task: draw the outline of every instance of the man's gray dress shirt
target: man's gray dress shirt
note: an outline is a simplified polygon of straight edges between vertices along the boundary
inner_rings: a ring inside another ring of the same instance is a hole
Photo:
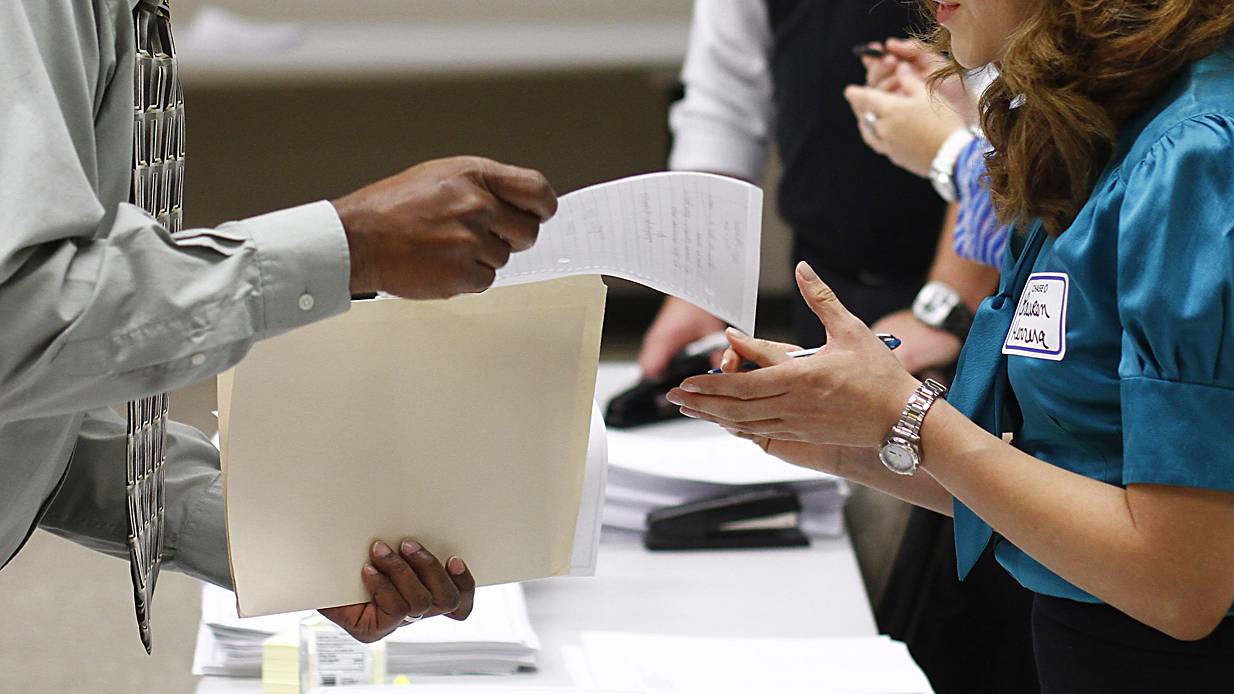
[[[12,559],[36,525],[116,557],[127,558],[125,504],[125,422],[107,406],[183,386],[214,376],[242,358],[253,342],[340,313],[348,307],[349,255],[341,223],[330,203],[321,202],[221,226],[170,234],[145,213],[128,203],[133,149],[133,0],[0,0],[0,311],[0,566]],[[203,434],[176,424],[167,433],[165,567],[229,586],[218,453]]]

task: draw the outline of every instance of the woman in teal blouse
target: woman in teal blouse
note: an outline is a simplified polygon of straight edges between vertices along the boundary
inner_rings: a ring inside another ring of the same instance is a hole
[[[970,68],[997,61],[1001,75],[983,100],[983,123],[994,147],[990,185],[1001,214],[1016,225],[1000,288],[977,313],[948,403],[911,377],[805,264],[798,267],[798,286],[829,332],[829,345],[814,357],[786,359],[790,347],[732,333],[725,374],[691,377],[669,395],[688,415],[714,421],[791,462],[831,472],[956,517],[958,571],[964,575],[991,540],[1000,564],[1034,593],[1034,648],[1044,692],[1234,691],[1234,401],[1234,41],[1234,0],[967,0],[934,4],[945,44],[957,63]],[[766,368],[732,374],[744,358]]]

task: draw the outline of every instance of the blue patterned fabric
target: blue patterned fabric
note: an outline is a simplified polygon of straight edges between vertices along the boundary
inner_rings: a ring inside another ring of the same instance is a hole
[[[957,160],[954,177],[959,198],[959,213],[955,227],[954,246],[956,253],[961,257],[995,267],[1002,266],[1010,228],[999,223],[993,207],[986,179],[985,155],[990,151],[990,143],[983,138],[974,138],[962,151]]]

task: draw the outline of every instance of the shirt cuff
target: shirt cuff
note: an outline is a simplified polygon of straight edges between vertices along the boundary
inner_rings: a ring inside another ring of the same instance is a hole
[[[708,132],[699,127],[675,128],[675,141],[669,161],[669,169],[677,171],[702,171],[736,177],[756,185],[761,185],[766,159],[766,145],[754,140],[743,139],[720,133]]]
[[[1234,453],[1225,437],[1229,427],[1226,414],[1234,410],[1234,389],[1211,385],[1187,383],[1144,377],[1124,377],[1121,381],[1121,399],[1123,410],[1123,486],[1140,483],[1202,488],[1234,492]]]
[[[263,339],[345,312],[350,304],[350,262],[349,249],[341,220],[330,202],[322,201],[264,215],[239,222],[256,245],[259,267],[264,322]]]

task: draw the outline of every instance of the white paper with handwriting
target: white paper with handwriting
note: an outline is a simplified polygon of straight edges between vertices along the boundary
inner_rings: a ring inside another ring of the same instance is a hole
[[[630,280],[689,301],[752,335],[754,330],[761,239],[762,189],[729,177],[693,172],[663,172],[630,177],[582,189],[560,197],[558,214],[542,227],[538,241],[531,250],[515,254],[497,276],[496,286],[518,284],[569,275],[604,274]]]

